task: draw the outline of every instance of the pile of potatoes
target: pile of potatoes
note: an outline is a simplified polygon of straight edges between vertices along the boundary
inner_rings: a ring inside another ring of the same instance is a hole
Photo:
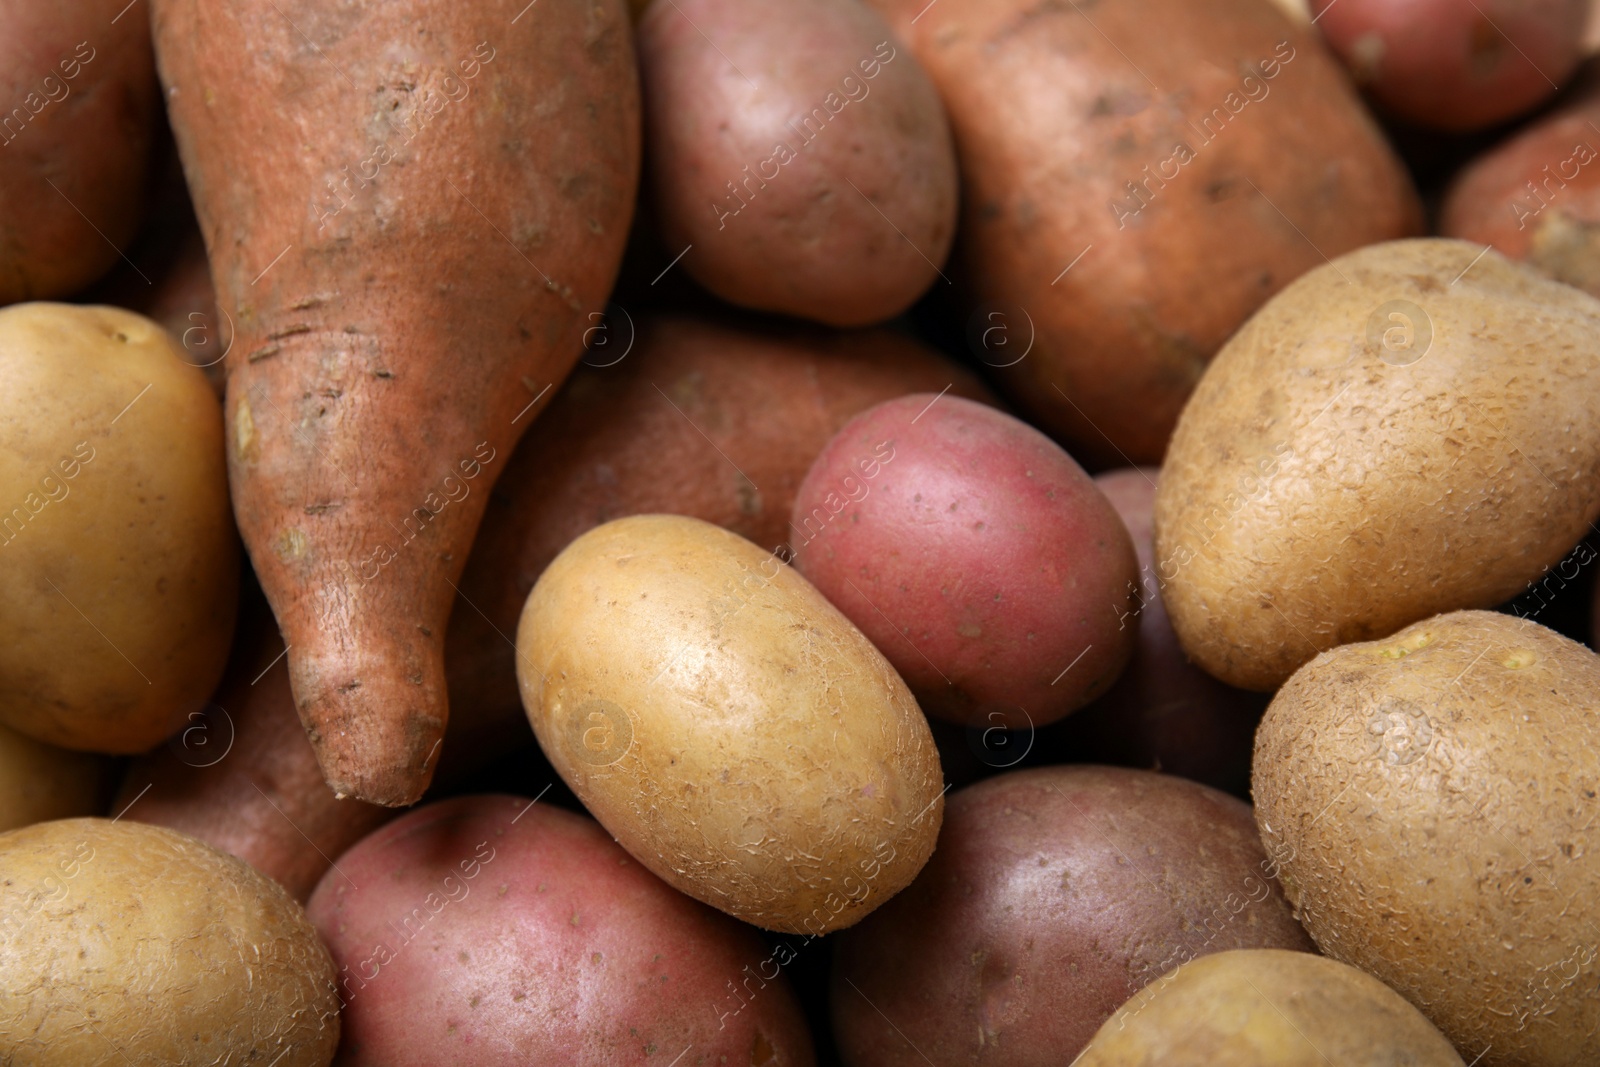
[[[863,1067],[1592,1067],[1600,1054],[1600,584],[1600,11],[1585,0],[589,0],[79,0],[8,0],[0,26],[0,1065]]]

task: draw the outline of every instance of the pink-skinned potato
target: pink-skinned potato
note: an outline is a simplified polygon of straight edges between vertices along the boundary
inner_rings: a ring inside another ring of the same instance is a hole
[[[675,892],[636,863],[593,820],[523,798],[489,795],[461,797],[419,808],[369,836],[341,857],[313,894],[307,910],[334,956],[343,1006],[344,1039],[338,1062],[346,1067],[434,1067],[446,1063],[488,1067],[525,1067],[529,1064],[640,1065],[741,1065],[808,1067],[813,1061],[811,1039],[781,969],[800,948],[795,941],[768,950],[753,930]]]
[[[997,713],[1010,725],[1054,723],[1109,688],[1131,655],[1135,631],[1122,622],[1132,609],[1138,563],[1128,532],[1109,502],[1074,460],[1042,433],[1008,415],[962,398],[915,393],[878,405],[851,420],[824,448],[801,484],[791,521],[795,566],[882,649],[929,714],[976,726]]]
[[[1038,768],[993,777],[951,795],[936,854],[916,882],[837,941],[830,997],[836,1039],[848,1067],[925,1067],[927,1062],[975,1067],[1065,1067],[1127,998],[1187,960],[1237,947],[1315,951],[1283,896],[1245,803],[1194,782],[1139,770],[1080,766]]]

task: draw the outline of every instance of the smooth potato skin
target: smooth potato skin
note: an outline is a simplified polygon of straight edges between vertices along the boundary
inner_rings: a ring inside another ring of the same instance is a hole
[[[0,7],[0,304],[64,297],[89,284],[115,263],[133,238],[143,215],[147,176],[160,105],[146,11],[125,12],[126,0],[77,0],[66,4],[43,0],[10,0]]]
[[[602,1066],[665,1063],[689,1049],[681,1064],[759,1063],[773,1067],[811,1067],[811,1039],[779,964],[753,931],[673,891],[638,865],[592,820],[516,796],[468,796],[432,804],[405,815],[345,853],[319,886],[308,908],[339,965],[346,1031],[339,1062],[347,1067],[436,1067],[444,1062],[499,1067],[562,1063]]]
[[[929,714],[977,726],[991,710],[1019,708],[1035,726],[1054,722],[1106,691],[1131,655],[1135,630],[1122,623],[1131,609],[1138,564],[1127,532],[1110,504],[1076,462],[1043,434],[1019,420],[972,401],[928,393],[886,401],[853,418],[824,448],[799,488],[791,524],[796,566],[882,650]]]
[[[517,631],[518,679],[527,713],[546,756],[590,812],[646,867],[679,890],[760,927],[815,937],[852,924],[909,884],[934,848],[943,807],[940,766],[926,720],[899,676],[865,636],[792,569],[732,533],[693,518],[656,514],[615,520],[580,537],[547,568],[528,600]]]
[[[946,101],[962,171],[962,241],[954,262],[971,298],[972,323],[997,312],[1017,346],[995,354],[995,383],[1019,409],[1090,467],[1159,462],[1180,410],[1211,357],[1253,311],[1301,273],[1344,251],[1421,231],[1421,213],[1405,173],[1333,61],[1310,33],[1265,0],[1104,0],[1094,5],[1005,0],[873,0],[929,72]],[[1195,154],[1189,163],[1167,165],[1164,184],[1158,171],[1181,141]],[[1278,63],[1274,79],[1243,81],[1248,69]],[[1146,182],[1142,210],[1127,184]],[[1027,357],[1012,361],[1028,336],[1034,340]],[[1202,125],[1215,108],[1223,108],[1222,122]]]
[[[1296,672],[1270,705],[1257,737],[1253,786],[1262,837],[1302,921],[1325,953],[1377,976],[1422,1010],[1457,1046],[1487,1067],[1564,1067],[1600,1059],[1600,1002],[1593,994],[1597,962],[1591,887],[1600,876],[1600,850],[1595,847],[1600,740],[1592,709],[1600,683],[1600,656],[1531,621],[1491,612],[1463,611],[1429,618],[1380,641],[1340,646]]]
[[[45,744],[0,725],[0,832],[50,820],[98,814],[104,809],[104,798],[109,794],[107,773],[110,762],[90,754],[70,751]]]
[[[1406,120],[1445,130],[1464,131],[1486,127],[1529,110],[1555,93],[1583,58],[1581,37],[1590,6],[1585,0],[1314,0],[1310,4],[1324,38],[1377,103]]]
[[[691,245],[681,265],[705,287],[732,303],[845,327],[891,319],[937,279],[955,233],[958,178],[949,129],[934,85],[875,12],[858,0],[677,0],[651,4],[638,25],[651,189],[670,254]]]
[[[328,1067],[341,1034],[333,964],[304,911],[275,883],[238,860],[171,829],[86,817],[44,823],[0,835],[0,916],[0,1046],[13,1067],[109,1067],[131,1063],[205,1067],[220,1063],[270,1063],[284,1067]]]
[[[144,751],[164,739],[210,696],[226,665],[237,605],[240,555],[228,498],[220,407],[203,374],[185,361],[170,335],[148,319],[116,308],[29,303],[0,311],[0,606],[0,720],[22,733],[65,748],[120,754]]]
[[[1246,804],[1193,782],[1137,770],[1079,766],[1018,771],[991,778],[952,795],[935,857],[911,887],[838,940],[831,992],[832,1015],[838,1043],[850,1067],[904,1067],[926,1063],[1023,1067],[1068,1065],[1104,1020],[1141,987],[1193,956],[1242,946],[1313,950],[1277,888]]]
[[[1600,301],[1467,242],[1432,239],[1379,245],[1341,258],[1303,278],[1254,317],[1218,357],[1181,419],[1157,490],[1155,517],[1157,568],[1167,609],[1187,655],[1212,675],[1239,687],[1270,691],[1317,653],[1342,643],[1378,638],[1440,611],[1496,605],[1514,596],[1567,553],[1600,514],[1600,361]]]
[[[1439,1031],[1398,994],[1364,972],[1321,956],[1271,949],[1239,949],[1195,959],[1140,992],[1104,1024],[1077,1063],[1078,1067],[1326,1067],[1331,1063],[1355,1067],[1461,1067],[1463,1060]]]

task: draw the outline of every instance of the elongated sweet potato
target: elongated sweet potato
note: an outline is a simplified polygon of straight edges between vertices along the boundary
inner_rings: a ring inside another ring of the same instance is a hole
[[[153,0],[158,69],[224,310],[235,326],[227,392],[230,474],[242,534],[285,638],[296,704],[333,790],[391,806],[413,802],[429,782],[447,718],[442,643],[458,576],[492,484],[546,387],[566,376],[616,273],[636,191],[640,134],[637,78],[623,0],[577,6],[502,0],[463,5],[434,0],[335,6],[313,0]]]

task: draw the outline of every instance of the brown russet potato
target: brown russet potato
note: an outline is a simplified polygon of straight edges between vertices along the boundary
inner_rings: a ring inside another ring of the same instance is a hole
[[[443,645],[455,589],[492,484],[519,436],[540,412],[537,400],[569,372],[616,276],[634,207],[640,147],[638,84],[629,17],[623,0],[573,6],[501,0],[465,5],[440,0],[330,7],[319,0],[248,0],[223,6],[201,0],[152,0],[150,14],[171,123],[211,262],[219,310],[233,326],[226,404],[230,485],[243,539],[283,632],[296,704],[333,791],[393,807],[413,803],[432,779],[448,715]]]
[[[1014,1067],[1057,1067],[1070,1063],[1103,1022],[1139,989],[1195,956],[1241,947],[1313,950],[1276,885],[1247,804],[1194,782],[1138,770],[1073,765],[1004,773],[952,794],[934,857],[912,886],[837,940],[830,996],[835,1035],[849,1067],[910,1067],[928,1062]]]
[[[0,835],[0,1027],[7,1063],[19,1067],[107,1067],[154,1063],[196,1067],[225,1063],[275,1064],[279,1067],[328,1067],[339,1042],[340,1024],[333,962],[305,913],[282,888],[243,862],[176,831],[125,821],[81,817],[42,823]]]
[[[1600,801],[1600,731],[1592,707],[1600,682],[1600,655],[1531,621],[1485,611],[1461,611],[1426,619],[1381,640],[1341,646],[1304,665],[1277,693],[1258,732],[1254,776],[1257,821],[1290,901],[1324,953],[1371,973],[1402,994],[1482,1067],[1555,1067],[1600,1060],[1600,1001],[1592,992],[1600,962],[1592,887],[1600,876],[1600,849],[1592,847]]]
[[[932,283],[946,284],[939,272],[955,236],[958,179],[950,132],[934,85],[873,9],[858,0],[672,0],[649,5],[637,26],[652,196],[665,243],[693,278],[730,303],[846,327],[888,320],[905,309]]]
[[[1142,990],[1103,1025],[1075,1067],[1355,1067],[1462,1067],[1463,1060],[1442,1033],[1401,996],[1364,972],[1325,957],[1273,949],[1237,949],[1196,959]]]
[[[1346,642],[1376,639],[1443,610],[1490,607],[1514,596],[1567,553],[1600,513],[1600,301],[1468,242],[1432,239],[1377,245],[1335,260],[1302,278],[1264,308],[1226,345],[1183,414],[1161,475],[1155,510],[1157,572],[1166,608],[1186,653],[1209,673],[1235,686],[1271,691],[1317,653]]]
[[[64,749],[42,743],[4,726],[0,726],[0,832],[55,819],[102,814],[105,806],[104,800],[109,791],[108,761],[96,755]]]
[[[1268,298],[1326,257],[1421,230],[1421,213],[1408,178],[1334,62],[1313,35],[1266,0],[1118,0],[1040,5],[1017,0],[874,0],[938,86],[950,118],[962,174],[962,238],[951,276],[968,289],[968,330],[1000,388],[1033,423],[1063,442],[1087,467],[1158,462],[1186,397],[1221,344]]]
[[[163,740],[210,696],[226,665],[238,599],[239,549],[228,500],[221,409],[203,374],[185,361],[172,337],[150,320],[117,308],[28,302],[0,309],[0,595],[0,722],[41,741],[78,750],[123,754],[142,752]]]
[[[646,867],[678,890],[759,927],[816,937],[854,923],[909,884],[934,848],[943,807],[940,767],[927,722],[898,674],[857,628],[778,556],[705,521],[669,514],[619,519],[580,536],[546,569],[529,598],[517,630],[517,675],[528,717],[547,757],[588,810]]]

